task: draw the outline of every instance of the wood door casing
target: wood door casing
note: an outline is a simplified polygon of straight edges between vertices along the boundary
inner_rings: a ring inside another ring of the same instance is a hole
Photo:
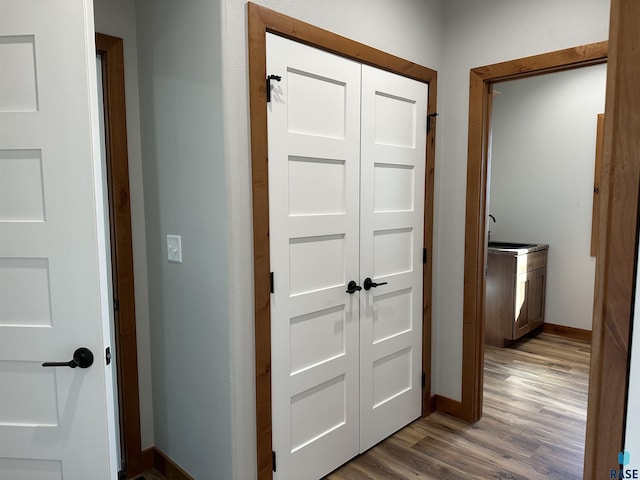
[[[267,148],[266,75],[265,38],[268,31],[374,66],[425,82],[429,85],[428,114],[436,114],[437,75],[435,71],[254,4],[248,2],[249,72],[253,210],[255,336],[257,467],[259,480],[271,479],[273,475],[271,401],[270,276],[269,243]],[[433,116],[427,138],[426,152],[424,245],[427,250],[428,260],[423,268],[423,352],[422,363],[426,378],[422,402],[424,416],[432,411],[430,383],[431,361],[431,319],[433,200],[435,143],[437,122]]]
[[[153,462],[151,451],[143,453],[141,447],[141,436],[135,303],[132,236],[127,137],[123,39],[96,32],[96,52],[102,56],[103,75],[107,184],[109,201],[113,294],[119,308],[114,312],[116,344],[113,348],[119,357],[117,366],[120,425],[122,450],[126,461],[125,467],[127,476],[135,476],[150,468]]]

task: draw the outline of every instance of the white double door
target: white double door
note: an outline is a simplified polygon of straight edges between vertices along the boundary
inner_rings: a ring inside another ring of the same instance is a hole
[[[270,34],[267,38],[267,74],[282,77],[272,82],[268,111],[270,250],[274,292],[271,296],[273,443],[277,458],[276,478],[293,480],[318,479],[421,415],[423,228],[427,85]],[[351,280],[362,289],[347,293]],[[367,277],[375,286],[364,289]]]

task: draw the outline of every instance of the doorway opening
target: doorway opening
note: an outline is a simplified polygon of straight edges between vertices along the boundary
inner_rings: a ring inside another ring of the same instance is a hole
[[[463,418],[470,422],[477,422],[482,416],[484,372],[485,310],[486,275],[488,243],[489,217],[488,202],[492,128],[492,115],[494,86],[499,82],[537,76],[542,74],[564,71],[586,66],[607,63],[608,41],[477,68],[471,70],[470,93],[469,151],[467,177],[467,197],[465,243],[465,267],[462,400]]]
[[[606,63],[497,83],[493,89],[487,176],[488,243],[484,321],[485,350],[483,407],[486,419],[497,418],[508,408],[504,398],[531,402],[519,411],[516,406],[513,427],[518,431],[523,430],[533,445],[562,444],[563,465],[568,474],[582,475],[595,278],[595,257],[592,253],[592,202],[595,206],[594,178],[598,116],[603,111],[606,85]],[[552,433],[536,426],[550,423],[557,426]],[[565,440],[560,443],[553,438],[557,435]]]

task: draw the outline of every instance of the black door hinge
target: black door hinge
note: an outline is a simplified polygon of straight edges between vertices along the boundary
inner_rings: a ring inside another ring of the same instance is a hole
[[[272,272],[270,272],[270,292],[273,293],[274,293],[274,273]]]
[[[105,357],[106,365],[110,365],[112,357],[111,354],[110,347],[107,347],[105,351]]]
[[[276,452],[274,451],[272,451],[272,468],[273,472],[276,472]]]
[[[119,300],[116,298],[114,298],[113,301],[113,308],[115,312],[118,312],[120,307]]]
[[[267,103],[271,103],[271,80],[274,80],[280,82],[281,80],[281,76],[275,75],[268,75],[266,79],[266,93]]]
[[[423,248],[423,264],[426,264],[427,262],[427,248]]]
[[[440,115],[437,113],[427,114],[427,132],[428,134],[431,130],[431,119]]]
[[[422,389],[424,389],[426,385],[426,375],[424,371],[423,371],[421,375]]]

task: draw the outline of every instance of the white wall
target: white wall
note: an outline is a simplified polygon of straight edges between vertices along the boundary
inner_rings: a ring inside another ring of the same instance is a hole
[[[222,76],[220,3],[212,0],[138,0],[136,4],[139,70],[141,124],[148,261],[155,445],[196,479],[232,478],[230,362],[229,267],[229,207],[223,139]],[[166,256],[166,234],[181,234],[183,264],[169,263]],[[243,299],[249,303],[250,277],[242,288]]]
[[[225,152],[229,193],[230,279],[232,326],[232,366],[234,479],[255,479],[255,415],[253,306],[251,188],[249,147],[250,143],[249,133],[246,37],[246,4],[244,0],[226,0],[223,5]],[[441,72],[443,47],[443,13],[440,0],[319,0],[315,1],[285,0],[256,1],[269,8],[434,69]]]
[[[627,412],[625,442],[625,450],[630,453],[631,459],[631,464],[624,468],[640,469],[640,319],[640,269],[636,268],[636,283],[634,316],[632,325],[631,358],[631,363],[629,375],[629,386],[627,404]],[[639,259],[640,257],[640,246],[639,248]]]
[[[591,330],[595,272],[595,259],[590,254],[597,113],[603,113],[606,81],[606,64],[573,70],[500,83],[494,88],[501,93],[495,97],[493,103],[490,203],[489,211],[498,221],[489,225],[492,240],[543,243],[549,244],[546,282],[546,322],[576,328]]]
[[[520,0],[448,0],[445,4],[444,72],[440,78],[443,100],[439,108],[438,135],[439,153],[436,160],[435,240],[434,251],[434,341],[435,351],[433,384],[435,393],[457,400],[461,399],[463,292],[465,212],[468,115],[469,70],[475,67],[608,39],[609,0],[540,0],[535,2]]]
[[[153,446],[153,424],[150,345],[149,334],[149,313],[145,219],[143,196],[142,161],[140,133],[140,121],[138,83],[137,48],[134,0],[94,0],[95,28],[97,32],[122,38],[124,46],[125,82],[128,151],[134,268],[134,277],[138,360],[140,395],[141,444],[143,449]]]

